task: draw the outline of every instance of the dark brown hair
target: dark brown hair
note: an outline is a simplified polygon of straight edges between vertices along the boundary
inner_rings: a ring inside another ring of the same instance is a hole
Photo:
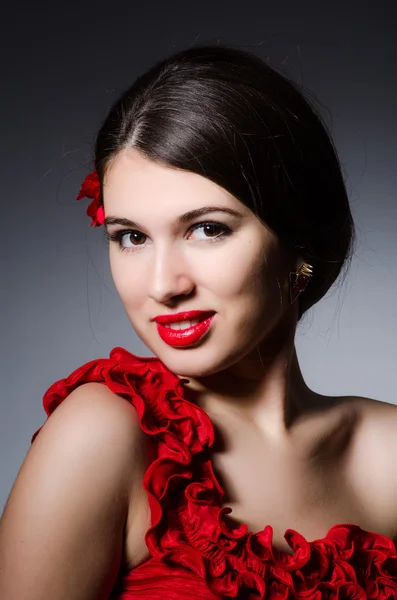
[[[97,137],[95,152],[95,163],[101,182],[111,160],[124,148],[134,147],[150,160],[201,175],[221,186],[250,208],[278,237],[315,268],[312,280],[300,299],[300,316],[324,295],[336,279],[351,252],[354,235],[354,227],[343,177],[335,148],[324,124],[297,86],[258,57],[243,50],[218,45],[195,47],[179,52],[156,64],[133,84],[112,107]]]

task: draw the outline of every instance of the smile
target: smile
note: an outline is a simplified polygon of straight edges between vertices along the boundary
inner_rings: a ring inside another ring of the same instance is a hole
[[[173,347],[184,347],[189,346],[203,339],[210,329],[215,314],[212,314],[201,320],[197,317],[191,319],[187,319],[165,323],[160,323],[156,317],[157,332],[164,343]]]
[[[188,328],[192,327],[196,325],[200,322],[199,319],[191,319],[193,320],[188,320],[171,323],[167,325],[165,325],[165,327],[170,328],[174,330],[184,330]]]

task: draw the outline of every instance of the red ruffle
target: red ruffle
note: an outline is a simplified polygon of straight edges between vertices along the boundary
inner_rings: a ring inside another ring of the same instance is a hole
[[[292,528],[286,531],[285,538],[293,551],[292,555],[272,547],[272,528],[268,526],[258,533],[248,532],[246,524],[234,529],[224,517],[232,510],[222,506],[224,492],[214,474],[208,452],[214,441],[214,429],[208,416],[201,408],[184,398],[183,380],[179,379],[156,358],[140,358],[121,348],[114,348],[109,359],[97,359],[82,366],[65,379],[53,384],[43,397],[45,412],[50,415],[72,390],[86,382],[103,382],[111,390],[132,403],[137,410],[142,430],[151,437],[156,448],[156,455],[145,474],[143,484],[147,492],[151,511],[151,524],[145,539],[152,558],[124,575],[119,585],[118,599],[148,598],[201,598],[211,600],[217,596],[235,598],[256,598],[273,600],[322,599],[332,600],[397,599],[397,555],[394,541],[382,535],[365,531],[353,524],[334,525],[324,538],[310,542]],[[149,572],[166,590],[164,597],[149,586]],[[186,580],[185,593],[178,584],[173,592],[172,580]],[[138,584],[139,578],[146,592]]]

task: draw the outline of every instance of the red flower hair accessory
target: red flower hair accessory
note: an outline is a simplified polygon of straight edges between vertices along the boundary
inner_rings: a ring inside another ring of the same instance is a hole
[[[105,216],[103,207],[100,201],[100,183],[97,171],[94,171],[86,176],[83,182],[76,200],[88,197],[93,199],[89,205],[86,212],[87,215],[93,219],[89,225],[98,227],[104,224]]]

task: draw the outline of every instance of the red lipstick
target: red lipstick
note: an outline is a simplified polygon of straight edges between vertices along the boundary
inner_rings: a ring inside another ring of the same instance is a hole
[[[186,311],[172,314],[164,315],[160,315],[155,317],[151,320],[161,324],[165,324],[174,323],[180,321],[190,320],[194,319],[198,319],[201,321],[208,316],[212,316],[215,311],[208,311],[194,310],[192,311]]]
[[[164,342],[174,347],[183,347],[191,345],[203,337],[209,329],[214,315],[214,311],[188,311],[177,313],[170,315],[159,315],[152,319],[157,323],[157,328],[159,335]],[[167,325],[184,321],[196,320],[200,320],[197,324],[181,329],[173,329]]]

